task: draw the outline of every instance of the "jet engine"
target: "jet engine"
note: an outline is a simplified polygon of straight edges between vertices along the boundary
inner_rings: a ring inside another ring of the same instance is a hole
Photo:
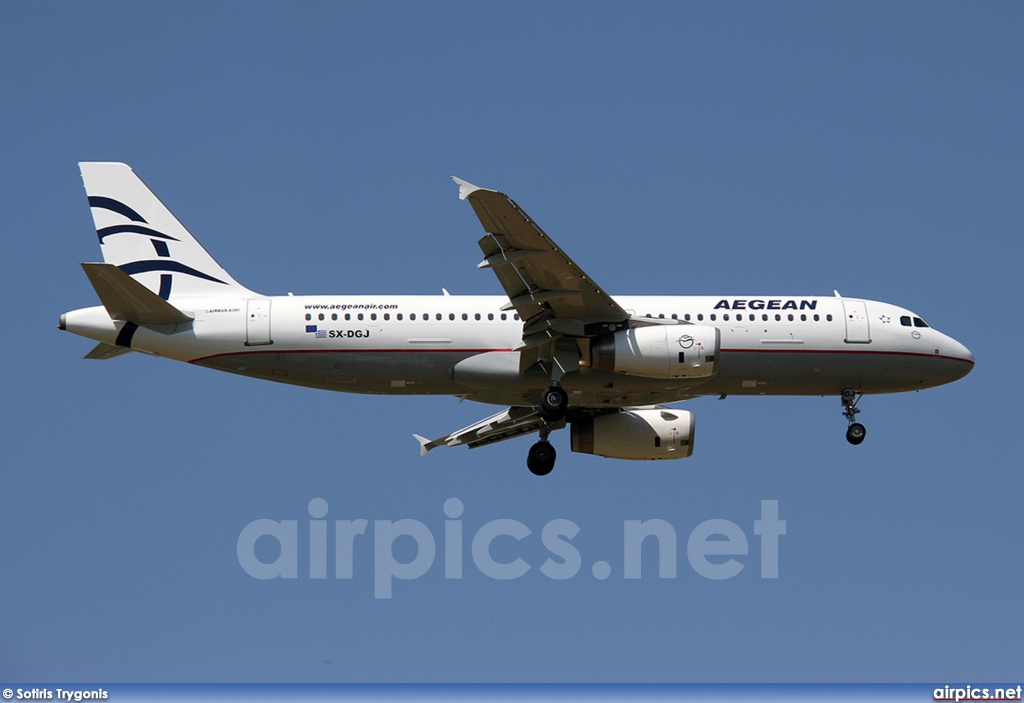
[[[720,343],[720,332],[717,327],[693,325],[652,325],[623,330],[600,338],[592,345],[592,366],[605,370],[652,378],[707,378],[716,374]]]
[[[664,408],[644,408],[627,410],[574,421],[571,425],[571,451],[620,459],[641,460],[681,459],[692,455],[694,434],[694,414],[689,411]]]

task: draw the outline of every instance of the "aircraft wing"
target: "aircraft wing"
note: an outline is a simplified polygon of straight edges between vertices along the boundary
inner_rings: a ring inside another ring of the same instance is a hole
[[[413,434],[420,444],[421,457],[432,449],[443,446],[452,446],[467,445],[471,448],[475,448],[536,432],[545,424],[535,407],[511,407],[465,428],[432,440]],[[565,425],[564,419],[557,423],[547,423],[550,429],[557,429]]]
[[[493,269],[510,300],[503,309],[515,309],[524,322],[523,340],[518,348],[531,348],[546,344],[561,336],[580,337],[591,336],[627,321],[630,316],[559,247],[514,201],[504,194],[481,188],[453,176],[460,189],[460,199],[468,200],[488,234],[478,241],[485,257],[478,267]]]

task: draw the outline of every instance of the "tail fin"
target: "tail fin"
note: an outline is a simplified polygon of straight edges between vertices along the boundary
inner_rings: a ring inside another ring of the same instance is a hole
[[[104,261],[117,267],[164,300],[171,297],[228,295],[244,297],[258,295],[239,284],[222,268],[125,163],[84,162],[79,164],[100,243]]]

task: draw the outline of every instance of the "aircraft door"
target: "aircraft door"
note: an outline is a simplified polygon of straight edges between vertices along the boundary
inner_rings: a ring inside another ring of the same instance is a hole
[[[270,333],[270,318],[271,300],[263,298],[264,299],[251,299],[247,301],[246,329],[246,346],[267,345],[272,344]]]
[[[865,301],[843,299],[846,327],[846,334],[845,343],[871,343],[868,317]]]

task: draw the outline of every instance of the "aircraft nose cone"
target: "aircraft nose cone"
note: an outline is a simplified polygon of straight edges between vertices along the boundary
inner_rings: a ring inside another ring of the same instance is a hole
[[[972,352],[964,345],[957,341],[950,338],[950,343],[948,346],[951,355],[963,363],[958,364],[958,373],[957,378],[961,378],[967,375],[974,368],[975,358]]]
[[[965,346],[961,345],[963,352],[963,358],[967,361],[973,366],[974,362],[975,362],[975,358],[972,352],[968,349]]]

